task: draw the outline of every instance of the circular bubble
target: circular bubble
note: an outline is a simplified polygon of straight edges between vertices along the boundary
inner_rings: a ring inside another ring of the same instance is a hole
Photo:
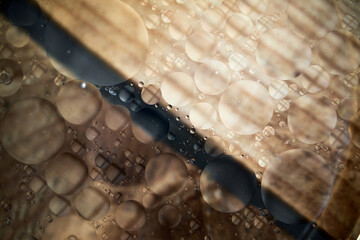
[[[256,185],[256,180],[254,175],[232,158],[228,156],[224,156],[210,162],[204,169],[200,179],[200,189],[204,201],[217,211],[226,213],[237,212],[246,206],[252,198]]]
[[[51,160],[47,166],[45,174],[47,183],[51,190],[58,194],[63,195],[61,194],[67,195],[72,193],[78,188],[79,188],[87,177],[87,168],[84,162],[73,155],[69,153],[61,153],[56,157],[52,160]]]
[[[143,206],[147,209],[152,209],[158,206],[159,202],[160,204],[161,197],[155,194],[151,193],[145,193],[142,199],[142,202]]]
[[[350,135],[351,139],[351,142],[358,148],[360,148],[360,111],[359,111],[350,119],[349,130]]]
[[[168,228],[174,228],[180,223],[181,219],[181,214],[178,208],[172,205],[165,205],[159,210],[158,215],[158,219],[160,223],[160,224]]]
[[[156,109],[146,107],[135,113],[132,117],[133,122],[132,123],[132,131],[136,139],[145,144],[147,144],[154,141],[154,140],[159,141],[168,133],[170,125],[169,121],[164,113]]]
[[[226,34],[231,38],[244,37],[244,38],[250,35],[253,29],[253,24],[250,18],[247,16],[240,13],[237,13],[230,16],[227,21],[225,29]]]
[[[185,163],[175,155],[170,153],[163,153],[152,158],[148,163],[145,170],[145,178],[146,182],[149,186],[152,191],[162,196],[168,196],[176,193],[180,191],[185,186],[185,182],[187,178],[188,172]]]
[[[25,31],[15,26],[13,26],[8,29],[7,30],[5,34],[6,38],[6,39],[9,43],[15,47],[20,48],[25,46],[29,41],[29,34]]]
[[[311,61],[312,54],[310,46],[305,39],[300,38],[292,31],[286,28],[276,28],[268,31],[261,35],[259,43],[256,52],[256,57],[258,64],[264,67],[268,75],[283,80],[287,80],[298,76],[307,67],[308,67]]]
[[[172,72],[166,76],[161,85],[161,90],[163,98],[170,104],[177,107],[181,107],[186,105],[190,103],[194,97],[196,90],[195,84],[192,78],[188,75],[184,73],[180,72]]]
[[[217,136],[211,136],[206,140],[204,148],[205,148],[205,152],[211,156],[216,157],[224,153],[225,146],[226,148],[225,142],[221,137]]]
[[[157,85],[151,84],[142,89],[141,93],[141,97],[144,102],[149,105],[153,105],[157,103],[161,100],[161,96],[162,97],[160,88]]]
[[[300,1],[292,0],[288,6],[287,11],[288,19],[293,28],[300,34],[305,37],[311,39],[316,39],[320,38],[324,36],[336,26],[339,21],[337,11],[334,5],[333,1],[325,0],[319,0],[315,1],[309,0]]]
[[[80,125],[85,123],[89,121],[95,117],[101,109],[102,103],[102,98],[100,93],[94,85],[77,80],[72,81],[68,82],[60,88],[56,101],[56,105],[60,113],[64,118],[67,121],[73,124]]]
[[[46,161],[57,153],[62,146],[65,140],[66,132],[65,122],[58,114],[55,107],[51,103],[44,99],[38,98],[29,98],[15,103],[9,110],[5,116],[0,126],[1,130],[1,139],[4,146],[8,153],[18,161],[28,164],[39,164]]]
[[[94,221],[92,220],[97,220],[105,216],[109,210],[110,206],[110,201],[106,195],[98,189],[93,187],[85,187],[76,197],[74,203],[74,205],[79,215],[84,218],[84,219]]]
[[[217,48],[217,42],[215,38],[213,37],[208,33],[204,31],[194,31],[190,36],[187,41],[185,45],[185,49],[186,53],[190,59],[196,62],[202,62],[208,59],[213,56],[216,52]]]
[[[268,0],[241,0],[243,1],[239,1],[239,8],[241,12],[248,16],[253,17],[251,18],[256,18],[262,14],[266,9],[267,8]]]
[[[323,97],[319,97],[307,95],[299,98],[293,102],[290,108],[288,115],[288,124],[290,131],[294,136],[296,138],[302,142],[308,144],[312,144],[317,143],[323,141],[329,137],[331,132],[336,126],[337,118],[336,112],[330,100]]]
[[[106,56],[116,70],[120,71],[124,79],[130,79],[142,68],[148,52],[149,40],[147,30],[143,21],[137,12],[131,7],[121,1],[111,1],[104,5],[102,0],[93,0],[89,10],[94,11],[96,5],[96,11],[100,12],[103,19],[102,23],[106,25],[106,29],[104,29],[100,32],[111,34],[111,38],[103,38],[101,42],[97,41],[97,47],[92,45],[98,37],[100,25],[94,28],[87,28],[85,36],[80,36],[81,32],[76,30],[69,29],[77,38],[83,37],[82,42],[90,49],[95,49],[102,57]],[[45,33],[45,49],[55,58],[73,70],[79,78],[101,86],[111,86],[119,83],[121,78],[109,74],[105,79],[101,74],[98,74],[96,63],[92,58],[89,58],[87,53],[84,54],[83,48],[79,47],[79,43],[68,37],[67,33],[63,31],[59,31],[55,23],[51,22],[46,24]],[[62,19],[60,12],[54,11],[52,18],[56,20]],[[87,62],[94,68],[86,67]],[[81,62],[75,62],[74,59],[79,59]]]
[[[172,38],[176,40],[183,40],[187,37],[186,36],[190,34],[192,30],[191,26],[187,21],[187,20],[180,18],[176,17],[178,18],[173,19],[169,27],[169,33]]]
[[[277,100],[282,99],[288,95],[289,91],[288,86],[286,82],[281,80],[275,80],[271,82],[269,86],[269,93],[271,97]]]
[[[131,200],[129,200],[122,203],[117,207],[115,215],[116,215],[116,221],[121,228],[127,231],[135,231],[139,229],[145,224],[146,218],[145,211],[143,207],[138,202]]]
[[[219,104],[219,115],[225,126],[235,132],[241,135],[248,135],[256,133],[265,127],[271,120],[273,113],[273,102],[266,88],[256,82],[248,80],[242,80],[231,85],[221,96]]]
[[[337,30],[327,34],[326,36],[319,41],[318,46],[318,53],[323,67],[331,74],[344,75],[350,72],[359,65],[360,61],[360,42],[358,38],[352,33],[344,30]]]
[[[189,117],[191,122],[195,128],[202,129],[208,129],[212,127],[215,123],[217,120],[217,115],[216,110],[211,104],[204,102],[203,102],[193,105],[190,111]]]
[[[49,208],[52,213],[56,216],[61,217],[67,215],[71,210],[71,205],[69,201],[59,196],[55,196],[50,200],[49,204]]]
[[[200,24],[203,29],[204,30],[208,32],[215,32],[220,30],[225,26],[226,20],[225,14],[219,9],[217,8],[210,8],[203,13],[201,17]]]
[[[17,92],[19,90],[22,85],[23,81],[23,72],[20,66],[16,61],[9,59],[0,59],[0,97],[5,97],[10,96]]]
[[[129,111],[124,107],[122,106],[112,106],[106,111],[104,119],[106,125],[111,129],[115,131],[125,129],[129,124],[130,119],[130,115]]]
[[[223,63],[219,61],[215,60],[209,60],[200,65],[196,70],[194,77],[195,82],[198,89],[205,94],[214,95],[221,93],[228,87],[231,80],[231,72],[229,68]]]
[[[330,75],[320,66],[316,65],[312,65],[307,68],[304,71],[299,77],[301,80],[303,87],[310,93],[316,93],[326,89],[329,86],[330,82]]]
[[[160,22],[160,21],[159,17],[155,14],[151,14],[146,17],[144,23],[145,21],[145,26],[149,29],[156,29],[158,26]]]
[[[285,223],[291,224],[300,223],[305,217],[310,221],[315,221],[325,207],[330,195],[334,179],[333,175],[325,160],[320,156],[310,151],[299,149],[292,149],[282,153],[270,162],[263,175],[261,187],[262,189],[262,197],[266,207],[277,219]]]
[[[46,228],[42,239],[77,239],[96,240],[98,239],[94,228],[91,222],[84,220],[78,216],[74,215],[70,215],[65,217],[57,218],[50,224]]]
[[[234,71],[243,71],[248,65],[248,60],[242,54],[238,53],[235,53],[231,54],[228,60],[229,67]]]
[[[195,73],[194,78],[197,88],[202,92],[206,94],[212,95],[216,95],[221,93],[228,87],[231,80],[231,72],[229,68],[223,63],[219,61],[215,60],[208,60],[200,65],[197,69]]]
[[[337,109],[338,114],[342,119],[347,120],[351,119],[352,116],[357,112],[358,108],[358,104],[356,99],[352,97],[350,97],[342,99],[338,106],[338,111]]]

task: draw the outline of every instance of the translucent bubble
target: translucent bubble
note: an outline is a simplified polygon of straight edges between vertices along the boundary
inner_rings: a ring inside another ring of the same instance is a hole
[[[267,0],[241,0],[243,1],[239,1],[239,5],[240,11],[246,15],[251,17],[252,18],[256,18],[260,15],[266,10],[268,2]]]
[[[360,62],[360,42],[354,34],[343,30],[337,30],[327,34],[326,36],[319,41],[318,46],[319,56],[321,60],[322,65],[328,72],[332,74],[343,75],[351,72],[354,68],[358,66]]]
[[[169,27],[169,33],[172,38],[176,40],[183,40],[187,37],[186,36],[190,34],[192,30],[190,23],[186,20],[182,18],[176,17],[171,23]]]
[[[106,195],[98,189],[93,187],[85,187],[76,197],[74,203],[74,205],[79,215],[84,218],[84,219],[94,221],[92,220],[97,220],[105,216],[109,210],[110,206],[110,201]]]
[[[20,48],[25,46],[29,41],[29,34],[25,31],[15,26],[13,26],[8,29],[7,30],[5,34],[6,38],[6,39],[9,43],[15,47]]]
[[[161,92],[160,88],[156,85],[155,84],[151,84],[142,89],[141,96],[142,100],[147,104],[149,105],[153,105],[157,103],[161,100]]]
[[[236,13],[229,17],[227,22],[226,25],[225,31],[227,35],[231,38],[236,38],[241,37],[245,38],[245,37],[249,36],[253,29],[253,24],[250,18],[240,13]]]
[[[147,209],[152,209],[158,206],[159,202],[160,204],[161,197],[155,194],[151,193],[147,193],[143,195],[142,202],[143,206]]]
[[[289,92],[287,83],[285,81],[279,80],[275,80],[271,82],[269,86],[269,93],[271,97],[278,100],[283,98],[287,96]]]
[[[330,195],[334,179],[333,175],[325,160],[320,156],[312,152],[299,149],[293,149],[282,153],[272,160],[266,169],[262,179],[262,198],[269,211],[279,220],[285,223],[292,224],[297,223],[303,220],[301,215],[312,221],[316,220],[326,205]],[[283,203],[279,202],[278,198],[282,199]],[[288,209],[290,205],[294,210]]]
[[[81,84],[83,83],[82,81],[74,80],[69,82],[68,82],[63,86],[61,87],[56,100],[56,105],[60,113],[64,118],[67,121],[73,124],[80,125],[85,123],[89,121],[95,117],[101,109],[102,103],[102,98],[100,93],[97,88],[93,85],[89,83],[86,86],[86,88],[82,88]]]
[[[242,54],[238,53],[234,53],[232,54],[231,54],[228,60],[229,66],[232,70],[237,71],[243,71],[246,67],[247,69],[248,64],[248,60]]]
[[[186,53],[190,59],[196,62],[202,62],[210,58],[216,53],[217,47],[217,42],[215,38],[213,37],[208,33],[204,31],[194,31],[190,36],[187,41],[185,45],[185,49]]]
[[[204,30],[208,32],[215,32],[220,30],[225,26],[226,20],[225,14],[219,9],[217,8],[213,8],[206,10],[201,17],[200,24],[203,29]]]
[[[359,110],[351,119],[350,121],[349,130],[351,138],[351,142],[358,148],[360,148],[360,112]]]
[[[329,31],[333,30],[339,21],[337,11],[332,1],[324,0],[315,1],[309,0],[300,1],[292,0],[288,6],[287,13],[289,21],[292,26],[298,33],[307,38],[313,39],[317,39],[322,37],[326,35]]]
[[[245,135],[253,134],[264,128],[271,120],[273,113],[273,102],[266,88],[256,82],[248,80],[244,80],[232,84],[221,96],[219,104],[219,114],[221,119],[226,127],[238,134]]]
[[[163,98],[170,104],[177,107],[181,107],[191,103],[194,97],[196,89],[195,84],[192,77],[184,73],[180,72],[172,72],[166,76],[161,85],[161,90]]]
[[[351,97],[350,97],[342,99],[338,107],[338,111],[337,109],[338,114],[342,119],[347,120],[348,120],[357,112],[358,108],[358,104],[355,98]]]
[[[299,98],[295,101],[291,105],[288,116],[288,125],[291,133],[299,140],[304,143],[311,144],[317,143],[322,141],[329,137],[331,132],[336,126],[337,118],[336,112],[330,100],[323,97],[319,97],[307,95]]]
[[[0,97],[5,97],[10,96],[17,92],[19,90],[22,85],[23,81],[23,72],[19,64],[13,60],[9,59],[0,59]]]
[[[146,17],[144,23],[145,21],[145,26],[149,29],[156,29],[158,26],[160,22],[160,21],[159,17],[155,14],[151,14]]]
[[[277,78],[281,80],[287,80],[297,76],[300,73],[308,67],[311,61],[312,54],[310,46],[306,40],[299,37],[292,31],[286,28],[276,28],[268,31],[261,35],[259,43],[256,52],[256,57],[258,64],[265,68],[266,72],[269,76]]]
[[[0,126],[1,131],[1,140],[4,147],[10,155],[19,161],[28,164],[39,164],[44,162],[56,154],[62,146],[65,140],[66,130],[64,121],[59,115],[55,107],[49,102],[40,98],[29,98],[17,102],[11,107],[5,116]]]
[[[41,239],[66,239],[70,236],[74,236],[78,238],[89,240],[96,240],[98,239],[94,228],[91,223],[92,222],[87,221],[76,215],[72,215],[64,217],[57,218],[50,224],[47,227]]]
[[[188,174],[187,169],[185,163],[174,154],[167,153],[163,153],[152,158],[148,163],[145,170],[145,179],[152,191],[162,196],[166,196],[174,194],[180,191],[184,187],[186,178]]]
[[[62,153],[48,163],[46,170],[45,175],[47,183],[51,190],[58,194],[63,195],[61,194],[67,195],[73,193],[76,189],[80,187],[87,177],[88,171],[86,165],[82,161],[75,156],[69,153]]]
[[[50,200],[49,204],[49,208],[52,213],[56,216],[61,217],[67,215],[71,210],[70,202],[67,200],[59,196],[55,196]]]
[[[210,128],[214,125],[217,120],[217,113],[215,108],[210,104],[205,102],[201,102],[194,105],[192,107],[190,111],[189,117],[191,122],[195,128],[202,129],[206,129]]]
[[[168,228],[174,228],[180,223],[181,219],[181,214],[178,208],[172,205],[165,205],[159,210],[158,215],[158,219],[160,223],[160,224]]]
[[[105,116],[104,120],[106,125],[111,129],[115,131],[124,129],[129,125],[130,119],[130,114],[128,110],[125,107],[121,106],[112,106],[105,112]]]
[[[329,138],[329,141],[331,148],[336,149],[340,149],[345,148],[349,145],[350,141],[350,136],[348,130],[346,126],[343,126],[339,125],[341,126],[337,126],[332,132]]]
[[[200,178],[200,189],[204,201],[217,211],[226,213],[237,212],[246,206],[249,202],[254,192],[256,183],[255,176],[230,157],[221,157],[209,163],[205,168]]]
[[[231,80],[231,72],[229,68],[223,63],[219,61],[215,60],[208,60],[199,66],[196,71],[194,77],[195,82],[198,89],[205,94],[214,95],[221,93],[228,87]]]
[[[131,200],[129,200],[122,203],[117,207],[115,215],[116,215],[116,221],[121,228],[127,231],[135,231],[139,229],[145,224],[146,218],[145,211],[143,207],[138,202]]]
[[[304,71],[299,77],[301,80],[303,87],[310,93],[316,93],[328,88],[328,87],[330,83],[330,75],[320,66],[316,65],[312,65],[307,68]]]
[[[210,155],[211,156],[216,157],[224,153],[225,145],[226,147],[225,142],[221,137],[217,136],[211,136],[206,140],[204,148],[205,148],[206,153]]]

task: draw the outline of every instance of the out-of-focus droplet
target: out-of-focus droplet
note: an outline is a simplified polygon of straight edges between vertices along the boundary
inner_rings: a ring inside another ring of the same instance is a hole
[[[82,161],[82,160],[73,155],[69,153],[62,153],[49,162],[47,166],[45,174],[47,183],[51,190],[58,194],[63,195],[67,195],[73,193],[76,189],[80,187],[85,180],[88,172],[87,167]]]
[[[168,153],[164,153],[159,155],[152,158],[148,163],[145,170],[145,178],[146,182],[149,186],[152,191],[162,196],[168,196],[176,193],[180,191],[184,186],[187,178],[188,172],[185,163],[180,159],[176,155]]]
[[[141,95],[142,99],[145,103],[149,105],[153,105],[157,103],[161,100],[161,91],[160,89],[157,85],[151,84],[142,89]]]
[[[159,210],[158,215],[158,219],[160,223],[160,224],[168,228],[174,228],[180,223],[181,219],[181,214],[178,208],[172,205],[165,205]]]
[[[20,101],[11,106],[0,126],[1,139],[4,147],[12,157],[21,162],[28,164],[39,164],[44,162],[57,153],[62,146],[65,140],[66,130],[64,121],[59,115],[55,107],[49,101],[39,98],[29,98]]]
[[[149,29],[156,29],[158,26],[160,22],[160,21],[159,17],[155,14],[151,14],[146,17],[144,22],[146,27]]]
[[[279,220],[285,223],[294,224],[303,221],[303,216],[312,221],[313,221],[319,216],[326,205],[331,192],[334,176],[322,157],[312,152],[299,149],[293,149],[282,153],[272,160],[266,169],[262,179],[262,197],[265,204],[271,213]],[[286,204],[291,205],[294,210],[291,210]],[[296,201],[300,198],[305,199],[302,201]],[[289,187],[295,190],[289,192]],[[278,200],[278,198],[282,199],[283,203]],[[291,177],[287,174],[291,171]]]
[[[174,72],[167,75],[163,81],[161,85],[161,92],[164,99],[170,104],[177,107],[181,107],[186,105],[190,103],[193,99],[195,94],[196,89],[195,84],[192,77],[184,73],[180,72]]]
[[[215,108],[210,104],[205,102],[201,102],[194,105],[192,107],[190,111],[189,117],[191,122],[195,128],[202,129],[206,129],[210,128],[214,125],[217,120],[217,113]]]
[[[306,40],[301,38],[288,28],[274,28],[262,34],[256,51],[256,59],[260,66],[263,66],[269,76],[278,78],[281,80],[287,80],[297,76],[300,73],[308,67],[311,61],[312,53],[310,46]]]
[[[248,80],[244,80],[232,84],[222,95],[219,104],[219,115],[225,126],[227,127],[235,133],[242,135],[248,135],[256,133],[266,126],[271,120],[273,113],[273,102],[266,88],[256,82]]]
[[[217,8],[210,8],[203,13],[201,17],[200,24],[203,29],[204,30],[208,32],[215,32],[220,30],[225,26],[226,20],[225,14],[219,9]]]
[[[115,215],[116,217],[116,221],[121,228],[127,231],[135,231],[139,229],[145,224],[146,218],[144,207],[142,206],[137,202],[132,200],[129,200],[122,203],[117,207]]]
[[[200,188],[202,196],[206,203],[208,204],[217,211],[226,213],[237,212],[246,206],[252,197],[255,190],[256,181],[255,176],[233,159],[227,156],[223,156],[210,162],[204,169],[200,179]]]
[[[326,89],[329,86],[330,82],[330,76],[321,66],[317,65],[312,65],[307,68],[304,71],[299,77],[301,80],[303,87],[310,93],[316,93]]]
[[[341,100],[340,104],[338,106],[338,111],[337,109],[338,114],[342,119],[347,120],[348,120],[357,112],[358,108],[358,104],[355,98],[353,97],[349,97]]]
[[[211,156],[216,157],[224,153],[225,145],[226,147],[225,142],[221,137],[217,136],[211,136],[206,140],[204,148],[205,148],[206,153],[210,155]]]
[[[329,73],[339,75],[344,75],[349,73],[356,67],[360,64],[360,41],[354,34],[344,30],[336,30],[329,33],[323,38],[319,41],[318,46],[319,55],[322,65]]]
[[[216,53],[217,47],[217,42],[215,38],[213,37],[208,33],[204,31],[194,31],[190,36],[186,42],[185,47],[186,54],[187,54],[190,59],[196,62],[202,62],[210,58]]]
[[[186,39],[186,36],[190,34],[192,30],[192,28],[189,22],[186,20],[182,18],[176,17],[171,23],[169,27],[169,33],[172,38],[176,40],[182,40]]]
[[[59,111],[65,120],[73,124],[80,125],[91,120],[97,115],[101,108],[102,104],[102,98],[100,93],[94,85],[87,83],[85,88],[82,87],[82,81],[74,80],[67,83],[61,87],[56,100],[56,105]]]
[[[112,130],[116,131],[125,129],[129,124],[130,118],[130,114],[128,110],[125,107],[121,106],[111,106],[105,113],[105,124]]]
[[[225,31],[228,36],[233,39],[241,37],[241,38],[245,38],[250,35],[253,29],[253,24],[250,18],[240,13],[236,13],[229,17],[225,28]]]
[[[228,60],[229,67],[234,71],[243,71],[246,67],[247,69],[248,64],[248,60],[242,54],[238,53],[235,53],[231,54]]]
[[[269,86],[269,93],[272,98],[277,99],[277,100],[282,99],[287,96],[289,92],[287,83],[285,81],[279,80],[275,80],[271,82]]]
[[[8,29],[7,30],[5,34],[6,38],[6,39],[9,43],[15,47],[20,48],[25,46],[29,41],[29,35],[26,31],[19,28],[20,27],[13,26]]]
[[[219,61],[215,60],[209,60],[200,65],[197,69],[195,73],[194,78],[197,88],[202,92],[206,94],[212,95],[216,95],[222,92],[228,87],[231,80],[231,72],[229,68],[223,63]]]
[[[106,195],[98,189],[94,187],[85,187],[76,197],[74,203],[74,205],[79,215],[84,218],[84,219],[94,221],[92,220],[97,220],[105,216],[109,210],[110,206],[110,201]]]
[[[289,111],[288,118],[288,124],[290,131],[294,136],[296,138],[302,142],[309,144],[312,144],[320,142],[324,140],[330,136],[331,131],[335,128],[337,120],[337,115],[335,110],[331,102],[327,99],[323,97],[319,97],[307,95],[299,98],[294,102],[293,102]]]

